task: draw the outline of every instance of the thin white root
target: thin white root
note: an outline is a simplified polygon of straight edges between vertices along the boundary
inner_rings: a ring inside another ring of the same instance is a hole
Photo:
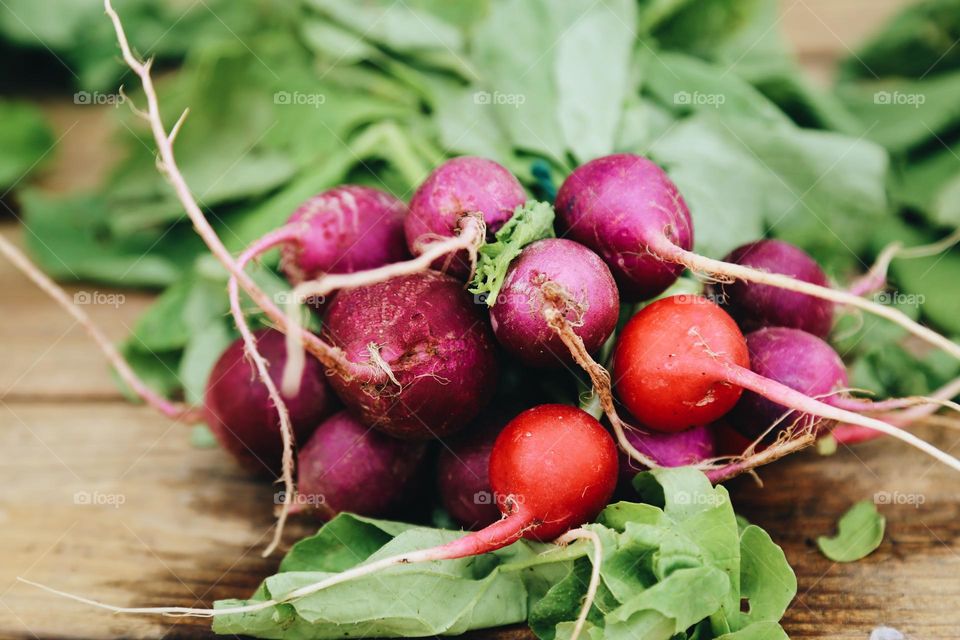
[[[555,297],[558,293],[554,287],[541,287],[544,294],[544,316],[549,326],[553,328],[567,347],[575,361],[589,376],[602,408],[613,428],[619,445],[629,457],[649,469],[655,469],[661,467],[658,463],[641,452],[630,442],[625,433],[625,424],[616,411],[609,372],[591,357],[579,335],[578,336],[562,311],[565,306],[565,301]]]
[[[303,282],[296,286],[286,305],[286,321],[291,330],[286,332],[287,360],[282,379],[281,387],[286,395],[291,396],[296,394],[305,364],[304,348],[301,336],[302,328],[302,304],[310,298],[324,298],[335,291],[358,288],[382,282],[398,276],[415,274],[428,270],[433,262],[446,255],[465,250],[469,253],[472,265],[476,263],[477,250],[485,242],[485,225],[480,214],[470,213],[461,218],[459,235],[432,243],[416,258],[363,271],[343,274],[326,274],[315,280]],[[387,376],[394,380],[392,372]]]
[[[555,544],[566,545],[579,539],[589,539],[593,546],[593,552],[591,576],[587,591],[585,595],[583,604],[570,637],[570,640],[578,640],[597,595],[601,574],[601,566],[603,559],[603,550],[601,541],[597,533],[588,529],[578,528],[567,532],[559,538],[555,540]]]
[[[79,323],[97,345],[119,376],[139,398],[164,415],[175,420],[198,422],[203,420],[202,408],[193,407],[170,401],[156,393],[137,375],[106,335],[103,334],[89,315],[71,299],[65,291],[31,262],[27,256],[4,236],[0,234],[0,253],[4,254],[14,266],[31,280]]]
[[[855,307],[893,322],[919,338],[945,351],[960,360],[960,346],[947,338],[911,319],[897,308],[885,306],[845,291],[816,285],[780,274],[763,271],[740,265],[716,260],[681,249],[664,236],[654,240],[650,247],[652,251],[663,259],[682,265],[693,271],[718,275],[726,275],[745,281],[768,285],[830,301],[840,305]]]

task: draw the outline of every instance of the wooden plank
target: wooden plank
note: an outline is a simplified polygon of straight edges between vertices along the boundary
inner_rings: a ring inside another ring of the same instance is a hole
[[[796,53],[802,57],[811,55],[837,57],[847,56],[898,11],[918,0],[781,0],[782,14],[782,23],[786,37],[793,43]]]

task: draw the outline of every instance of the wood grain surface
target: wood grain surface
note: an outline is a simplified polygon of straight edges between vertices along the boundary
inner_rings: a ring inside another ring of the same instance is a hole
[[[6,263],[0,261],[0,290],[4,291],[0,331],[0,638],[198,638],[210,636],[208,621],[113,615],[50,596],[14,580],[19,576],[120,605],[210,605],[215,599],[246,596],[279,562],[259,557],[271,530],[272,487],[242,474],[220,450],[191,447],[188,428],[122,401],[99,354],[80,329]],[[915,639],[960,638],[960,495],[952,472],[893,442],[877,442],[838,452],[828,463],[810,451],[762,471],[763,488],[747,477],[730,483],[738,511],[767,530],[784,549],[798,576],[799,592],[783,623],[792,638],[866,640],[874,626],[892,625]],[[830,65],[904,2],[897,0],[784,0],[783,25],[808,67],[825,82]],[[56,160],[41,182],[52,190],[69,190],[93,184],[109,162],[103,152],[109,118],[104,111],[52,105],[47,109],[62,134]],[[832,532],[838,517],[855,501],[877,497],[887,521],[887,535],[879,550],[862,562],[841,565],[830,562],[816,550],[815,537]],[[98,323],[114,338],[121,339],[151,299],[144,293],[72,286],[71,290],[123,294],[122,304],[88,306]],[[960,453],[959,432],[927,430],[922,433],[950,452]],[[287,530],[287,544],[314,530],[315,523],[296,522]],[[524,628],[475,634],[475,638],[527,638]],[[0,225],[2,234],[20,237],[14,219]]]

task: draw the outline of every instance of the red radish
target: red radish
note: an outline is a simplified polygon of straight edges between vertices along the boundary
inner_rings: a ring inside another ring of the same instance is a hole
[[[461,434],[445,442],[438,459],[437,484],[442,505],[454,520],[467,529],[476,529],[484,527],[498,520],[501,515],[490,487],[489,464],[495,441],[507,422],[501,411],[487,411]]]
[[[750,370],[747,345],[735,322],[718,306],[703,297],[682,295],[663,298],[642,309],[625,325],[615,350],[616,390],[627,409],[649,428],[671,432],[686,426],[715,422],[730,410],[745,389],[791,409],[823,419],[852,423],[892,435],[936,458],[955,469],[960,470],[960,461],[907,432],[881,421],[820,401]],[[748,468],[742,461],[707,473],[715,480],[725,479]],[[776,454],[772,447],[760,454],[769,457]]]
[[[493,337],[480,309],[454,277],[428,270],[359,288],[340,291],[330,306],[323,332],[328,340],[342,349],[348,359],[354,362],[370,361],[373,353],[385,366],[394,380],[384,385],[373,385],[361,379],[332,376],[330,382],[346,405],[365,423],[397,438],[424,439],[446,436],[466,426],[488,402],[496,386],[497,370]]]
[[[788,327],[802,330],[819,337],[827,336],[832,328],[834,313],[834,305],[826,300],[768,285],[738,281],[710,286],[712,297],[734,317],[743,330],[750,331],[765,327]],[[732,252],[723,260],[763,271],[778,273],[823,287],[829,286],[826,275],[814,259],[801,249],[781,240],[767,239],[743,245]]]
[[[822,397],[828,404],[834,404],[829,396],[848,387],[847,373],[843,363],[832,347],[818,337],[797,329],[776,327],[763,329],[746,335],[751,370],[760,375],[786,385],[811,397]],[[812,428],[817,420],[811,416],[798,416],[785,407],[755,393],[747,390],[729,416],[731,425],[752,440],[764,435],[773,425],[778,424],[767,436],[768,441],[775,440],[778,433],[797,423]],[[830,424],[820,424],[819,428],[829,428]]]
[[[477,157],[465,156],[451,159],[437,167],[420,186],[411,199],[404,229],[409,250],[415,255],[423,253],[426,242],[439,238],[451,237],[459,232],[461,218],[467,213],[481,213],[489,239],[511,217],[515,209],[526,201],[526,194],[521,184],[505,167],[491,160]],[[471,264],[464,253],[459,253],[434,263],[434,268],[444,270],[460,278],[466,277],[471,272]]]
[[[648,298],[660,293],[673,283],[685,267],[718,280],[736,279],[775,287],[858,308],[896,323],[914,335],[960,359],[960,345],[913,320],[897,309],[879,304],[849,292],[822,286],[777,273],[713,259],[692,252],[693,232],[688,209],[676,187],[663,170],[646,158],[630,154],[617,154],[593,160],[575,169],[561,186],[556,201],[557,227],[566,237],[581,242],[601,255],[611,269],[625,299],[634,300]]]
[[[210,373],[204,397],[206,421],[218,441],[228,451],[246,468],[263,472],[277,473],[280,469],[282,446],[279,419],[275,408],[270,400],[266,386],[258,379],[253,366],[245,357],[243,342],[239,338],[227,348],[217,361]],[[284,397],[296,439],[302,443],[325,418],[335,410],[338,402],[329,387],[323,366],[312,358],[304,372],[299,391],[295,397]],[[285,337],[275,330],[263,329],[254,333],[258,349],[270,366],[270,374],[276,384],[279,379],[286,356]]]
[[[566,239],[544,239],[529,245],[510,266],[496,301],[489,314],[494,333],[506,350],[525,364],[542,367],[569,364],[574,360],[557,332],[548,323],[542,311],[548,297],[558,299],[565,316],[590,353],[600,348],[613,332],[618,319],[619,303],[617,288],[609,269],[597,255],[582,245]]]
[[[328,518],[345,511],[373,517],[397,515],[400,509],[413,503],[418,483],[421,478],[427,449],[426,443],[403,441],[392,438],[364,425],[346,411],[341,411],[326,419],[299,451],[296,506],[313,510]]]
[[[405,204],[388,193],[370,187],[354,185],[342,185],[323,192],[304,202],[289,218],[285,226],[293,231],[290,241],[283,245],[281,267],[290,282],[295,285],[307,280],[313,280],[326,273],[350,273],[374,268],[409,258],[403,232],[403,223],[407,210]]]

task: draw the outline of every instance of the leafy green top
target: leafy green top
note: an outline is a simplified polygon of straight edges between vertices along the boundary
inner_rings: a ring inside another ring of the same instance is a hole
[[[820,536],[817,540],[818,547],[825,556],[836,562],[852,562],[862,559],[878,548],[882,541],[885,528],[885,518],[879,514],[873,501],[861,501],[849,509],[838,522],[838,533],[835,537]]]

